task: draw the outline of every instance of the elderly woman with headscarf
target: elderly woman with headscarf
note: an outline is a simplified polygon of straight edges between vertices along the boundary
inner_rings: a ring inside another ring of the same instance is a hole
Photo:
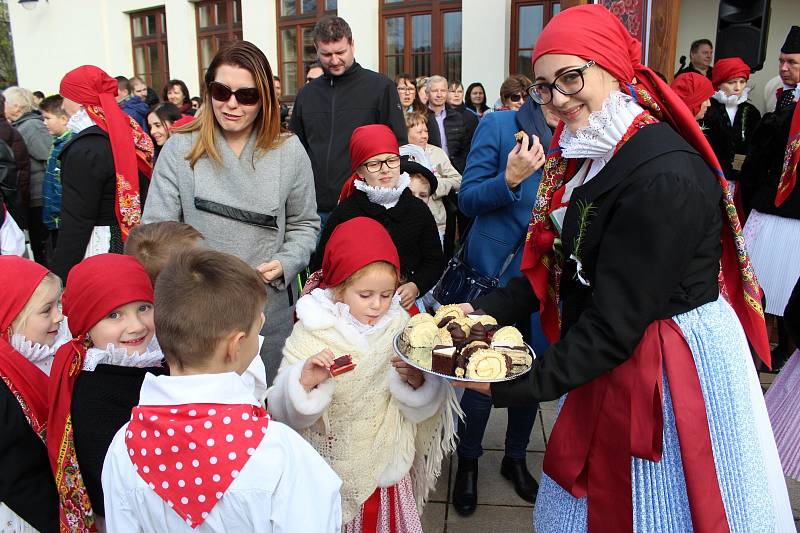
[[[685,73],[676,77],[671,86],[673,90],[683,101],[689,109],[692,115],[699,121],[704,119],[707,110],[710,105],[710,99],[714,92],[711,82],[704,76],[694,73]]]
[[[748,258],[730,190],[715,157],[689,110],[654,72],[640,63],[641,46],[609,11],[599,4],[567,9],[553,19],[538,38],[533,56],[535,80],[528,94],[555,113],[561,121],[546,162],[521,267],[523,277],[469,305],[485,310],[507,324],[539,307],[544,331],[554,343],[536,358],[529,374],[512,382],[473,386],[491,394],[495,406],[525,405],[564,397],[547,448],[533,522],[538,533],[574,531],[787,531],[795,529],[787,491],[748,342],[768,365],[770,358],[759,288]]]
[[[152,170],[153,146],[151,138],[143,132],[140,126],[120,109],[115,99],[118,89],[118,82],[96,66],[85,65],[71,71],[61,80],[60,93],[64,99],[63,108],[70,117],[68,127],[74,134],[61,153],[62,205],[62,220],[57,247],[54,253],[53,271],[65,280],[69,270],[85,257],[109,252],[122,253],[124,243],[130,230],[141,221],[141,214]]]

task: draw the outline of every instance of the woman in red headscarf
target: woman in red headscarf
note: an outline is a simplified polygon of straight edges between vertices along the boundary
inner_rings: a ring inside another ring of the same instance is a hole
[[[704,76],[691,72],[678,75],[670,86],[674,92],[680,96],[689,109],[692,115],[699,121],[703,120],[707,110],[710,105],[710,99],[714,92],[711,82]]]
[[[757,108],[747,100],[751,88],[747,86],[750,74],[750,67],[739,57],[719,59],[714,66],[712,85],[716,91],[712,97],[711,102],[704,119],[705,134],[718,160],[734,194],[734,201],[741,218],[744,214],[741,189],[738,185],[739,175],[761,115]]]
[[[600,4],[568,8],[552,20],[538,38],[533,56],[535,80],[528,93],[562,120],[554,136],[534,210],[521,268],[524,276],[465,307],[483,308],[504,324],[524,319],[538,306],[544,330],[554,344],[537,357],[529,374],[518,380],[481,387],[499,408],[564,398],[547,447],[534,520],[538,533],[573,531],[776,531],[794,527],[787,491],[748,342],[768,365],[769,353],[759,288],[746,252],[728,184],[694,117],[671,89],[640,61],[641,44],[632,38],[621,22]]]
[[[63,108],[70,117],[68,127],[74,134],[61,153],[62,205],[59,238],[54,255],[53,271],[65,280],[69,270],[85,257],[102,253],[122,253],[124,243],[130,230],[141,221],[141,216],[153,163],[153,140],[144,133],[138,123],[121,110],[115,99],[118,89],[118,82],[96,66],[85,65],[68,72],[61,81],[60,92],[64,100]]]
[[[68,318],[72,339],[57,350],[53,364],[48,391],[49,413],[48,417],[47,448],[61,506],[61,532],[96,532],[98,518],[105,516],[101,476],[104,458],[114,436],[120,427],[129,420],[132,409],[138,404],[141,385],[147,373],[165,373],[161,365],[163,356],[154,339],[152,284],[142,265],[133,257],[115,254],[101,254],[82,261],[70,272],[63,295],[63,312]]]
[[[321,268],[326,244],[335,228],[344,221],[363,216],[377,220],[388,230],[400,256],[401,283],[397,290],[402,306],[408,310],[415,304],[416,299],[432,288],[444,271],[444,257],[436,223],[427,206],[415,197],[408,187],[411,178],[400,170],[401,161],[398,144],[393,132],[387,126],[375,124],[360,127],[355,130],[350,140],[351,177],[346,181],[339,199],[339,204],[334,210],[322,231],[317,247],[310,264],[311,272]]]
[[[58,307],[61,285],[57,277],[35,262],[15,256],[0,256],[0,285],[3,295],[0,299],[0,528],[4,531],[26,532],[39,531],[53,532],[58,530],[58,500],[47,456],[45,441],[47,418],[47,377],[52,361],[53,348],[62,317]]]

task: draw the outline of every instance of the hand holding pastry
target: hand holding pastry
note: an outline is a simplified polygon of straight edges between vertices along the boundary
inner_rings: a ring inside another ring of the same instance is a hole
[[[419,388],[423,384],[425,379],[423,373],[402,360],[398,356],[394,356],[390,361],[400,376],[402,380],[415,389]]]
[[[506,183],[510,189],[514,189],[522,183],[544,164],[545,159],[544,154],[544,149],[536,136],[529,140],[528,136],[524,131],[520,131],[515,135],[517,142],[515,146],[508,155],[505,173]]]
[[[330,369],[334,361],[334,355],[329,349],[325,349],[306,360],[303,366],[300,377],[300,383],[308,393],[317,386],[331,377]]]

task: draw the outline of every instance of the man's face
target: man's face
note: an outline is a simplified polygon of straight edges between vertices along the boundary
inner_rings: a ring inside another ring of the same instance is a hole
[[[332,76],[341,76],[354,62],[354,43],[343,37],[343,38],[337,41],[327,42],[315,42],[318,58],[323,68],[329,72]]]
[[[800,84],[800,54],[787,54],[781,53],[779,56],[779,74],[783,83],[791,86]]]
[[[701,44],[695,52],[690,52],[691,60],[692,63],[700,66],[707,67],[711,65],[713,53],[713,48],[707,44]]]
[[[282,88],[281,81],[279,80],[273,80],[274,87],[276,95],[279,101],[282,95]]]
[[[118,90],[118,94],[116,97],[116,102],[120,102],[126,99],[129,95],[128,89],[120,87]]]
[[[447,82],[445,81],[441,81],[432,84],[428,90],[429,105],[436,107],[444,106],[447,98],[448,91]]]
[[[147,87],[144,83],[139,81],[136,81],[133,83],[134,95],[139,98],[143,101],[146,101],[147,97]]]

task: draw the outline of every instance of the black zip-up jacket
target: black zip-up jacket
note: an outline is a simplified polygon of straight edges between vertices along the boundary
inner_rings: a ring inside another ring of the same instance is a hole
[[[314,175],[318,211],[331,212],[336,205],[342,186],[351,173],[351,164],[349,156],[349,143],[353,132],[357,127],[370,124],[384,124],[392,129],[400,145],[407,144],[407,132],[401,106],[395,84],[385,76],[362,67],[356,62],[342,76],[331,76],[328,72],[301,88],[296,98],[289,127],[298,137],[304,146],[311,161]]]

